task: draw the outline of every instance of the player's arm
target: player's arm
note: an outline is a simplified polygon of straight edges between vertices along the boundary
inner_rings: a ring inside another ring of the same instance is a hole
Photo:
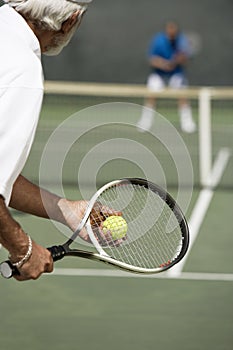
[[[163,58],[158,56],[151,56],[149,59],[149,63],[151,67],[159,69],[165,71],[170,71],[174,69],[174,62]]]
[[[46,190],[41,188],[27,180],[26,178],[20,175],[14,184],[10,204],[11,207],[19,211],[34,215],[40,217],[57,221],[64,224],[69,227],[72,231],[76,230],[87,209],[88,202],[83,200],[76,201],[72,201],[65,198],[62,198]],[[100,217],[99,213],[100,211],[108,215],[121,215],[120,212],[105,207],[101,205],[96,211]],[[80,234],[81,238],[86,241],[89,241],[89,237],[84,229]]]
[[[152,68],[156,68],[166,72],[170,71],[174,69],[174,63],[170,60],[165,59],[162,55],[161,52],[161,40],[160,36],[156,36],[151,42],[148,53],[149,64]]]
[[[53,219],[62,223],[66,223],[58,204],[60,197],[50,192],[43,189],[32,183],[24,177],[21,174],[17,179],[14,184],[10,202],[10,207],[22,212],[34,215],[40,217]]]
[[[84,201],[70,201],[38,187],[20,175],[15,182],[13,188],[11,198],[9,205],[14,209],[40,217],[52,219],[67,225],[74,231],[77,227],[88,203]],[[5,203],[4,197],[0,195],[0,242],[9,252],[11,262],[15,263],[20,261],[24,258],[28,251],[29,245],[29,239],[27,235],[16,221],[12,217]],[[21,276],[14,276],[19,280],[35,279],[45,272],[51,272],[53,268],[53,263],[51,257],[50,252],[46,249],[32,241],[32,253],[30,257],[19,270]],[[84,230],[82,238],[87,241],[88,237]]]
[[[179,36],[178,45],[178,50],[174,58],[174,64],[179,65],[185,65],[188,61],[190,58],[192,54],[192,51],[190,45],[186,36],[182,34]]]
[[[86,209],[87,203],[86,201],[71,201],[67,199],[58,196],[32,183],[24,177],[21,174],[17,179],[14,184],[11,198],[9,206],[19,211],[34,215],[40,217],[57,221],[64,224],[70,228],[75,231]]]
[[[45,190],[41,189],[20,175],[14,184],[10,202],[11,207],[23,212],[35,215],[40,217],[53,219],[67,225],[74,231],[77,227],[86,210],[87,205],[87,201],[71,201],[60,197]],[[0,243],[9,251],[11,263],[15,263],[20,262],[27,254],[29,250],[29,238],[17,222],[12,217],[5,203],[4,197],[0,195]],[[43,272],[51,272],[53,268],[53,263],[50,252],[48,250],[32,241],[32,247],[29,259],[19,268],[20,275],[14,277],[21,281],[29,279],[37,279]],[[87,233],[84,229],[80,235],[84,240],[89,240]]]
[[[4,198],[0,194],[0,243],[9,251],[10,257],[12,263],[17,263],[21,261],[27,255],[29,248],[29,238],[18,223],[13,219],[10,213],[5,204]],[[53,263],[50,255],[48,251],[44,248],[38,245],[32,240],[32,248],[31,253],[29,257],[25,263],[19,269],[21,275],[16,277],[19,280],[35,279],[39,277],[43,272],[51,272],[53,268]]]

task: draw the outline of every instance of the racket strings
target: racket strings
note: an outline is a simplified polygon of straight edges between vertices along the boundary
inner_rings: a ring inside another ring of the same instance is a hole
[[[144,225],[142,228],[143,232],[147,232],[147,237],[143,237],[142,247],[144,248],[143,253],[144,261],[146,257],[147,258],[145,262],[147,264],[151,262],[152,265],[160,265],[160,262],[165,260],[164,253],[171,258],[173,252],[174,240],[172,245],[168,240],[168,245],[164,244],[165,237],[164,233],[167,229],[167,218],[171,215],[171,211],[164,201],[164,199],[161,199],[158,195],[151,191],[149,191],[143,187],[138,186],[138,191],[140,198],[144,198],[143,202],[146,203],[147,201],[146,209],[143,213],[145,220],[142,221],[142,223],[148,222],[152,218],[156,218],[151,229],[147,231],[148,228]],[[177,220],[173,225],[177,225]],[[155,239],[155,231],[156,233],[157,239]],[[154,257],[154,261],[150,258]],[[166,217],[166,220],[163,219]]]
[[[164,200],[152,192],[151,191],[150,196],[151,201],[147,215],[146,221],[152,218],[156,218],[155,222],[152,227],[143,238],[145,238],[143,245],[147,239],[150,244],[149,248],[145,252],[147,257],[148,257],[147,261],[151,261],[153,264],[160,265],[165,262],[170,260],[174,253],[174,242],[176,245],[176,240],[174,240],[174,235],[170,235],[170,237],[166,234],[167,230],[167,222],[171,215],[171,211],[169,207],[165,204]],[[177,222],[174,223],[177,225]]]
[[[103,250],[109,255],[115,259],[130,265],[146,268],[152,268],[159,267],[165,264],[169,264],[172,260],[176,258],[180,251],[182,246],[182,236],[181,229],[175,214],[162,197],[158,194],[149,189],[139,185],[126,184],[108,189],[100,195],[99,200],[102,206],[114,209],[121,212],[128,225],[128,227],[126,239],[117,244],[117,240],[112,239],[110,234]],[[95,222],[94,227],[98,227],[108,217],[103,212],[96,210],[96,215],[92,222]],[[99,244],[104,237],[99,237]]]
[[[147,223],[151,217],[155,217],[155,213],[150,213],[152,207],[150,203],[144,211],[143,220],[141,220],[141,225],[139,225],[140,230],[141,228],[141,233],[136,230],[138,227],[134,227],[134,234],[140,235],[143,238],[135,240],[133,244],[128,245],[130,248],[131,255],[127,254],[132,259],[137,262],[137,264],[145,266],[148,262],[154,265],[155,263],[158,264],[158,261],[161,260],[161,256],[160,252],[163,251],[169,256],[172,256],[165,245],[165,250],[163,244],[163,239],[158,236],[157,243],[153,236],[153,230],[152,232],[146,227],[145,223]],[[140,202],[136,199],[136,201],[131,201],[131,207],[133,203],[143,203],[143,207],[148,199],[148,192],[144,191],[142,187],[138,186],[138,192],[136,197],[140,197]],[[164,225],[160,226],[162,221],[157,221],[157,236],[160,232],[164,232]],[[130,214],[134,213],[134,210],[127,208],[128,210],[127,220],[131,222],[133,221],[133,217]],[[157,255],[153,254],[155,261],[151,260],[151,251],[156,252],[157,250]],[[144,233],[147,232],[147,240],[145,240]],[[161,210],[161,204],[158,209]],[[158,254],[159,259],[160,260],[156,259]],[[148,201],[150,202],[150,196]],[[153,209],[158,208],[157,206]],[[156,213],[157,215],[160,213]]]

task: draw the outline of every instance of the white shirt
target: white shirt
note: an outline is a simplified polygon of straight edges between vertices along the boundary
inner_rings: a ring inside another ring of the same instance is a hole
[[[21,15],[6,4],[0,8],[0,193],[5,199],[6,205],[8,205],[10,200],[13,184],[21,172],[25,164],[29,154],[37,125],[43,97],[43,76],[41,62],[41,55],[39,42],[35,35]]]

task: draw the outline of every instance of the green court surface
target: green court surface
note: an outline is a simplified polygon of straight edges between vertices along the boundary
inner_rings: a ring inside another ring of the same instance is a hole
[[[120,350],[231,350],[233,346],[233,268],[232,201],[233,197],[232,178],[233,160],[231,156],[220,183],[214,194],[199,231],[180,276],[158,275],[154,277],[126,276],[102,264],[74,258],[68,258],[56,263],[56,269],[54,274],[42,276],[39,280],[20,283],[13,280],[0,279],[0,310],[2,317],[0,329],[0,350],[24,349],[41,350],[47,349],[56,350]],[[66,117],[87,105],[86,100],[82,104],[71,98],[64,107],[64,100],[46,101],[33,150],[24,172],[27,177],[37,181],[40,157],[45,143],[55,127]],[[13,216],[36,241],[45,246],[62,243],[67,239],[52,223],[45,220],[13,212]],[[213,129],[214,156],[222,146],[233,150],[232,123],[232,104],[226,111],[218,106],[216,110]],[[187,216],[190,220],[201,191],[198,172],[198,140],[197,133],[193,135],[182,135],[191,156],[194,173],[194,188]],[[125,174],[129,176],[142,176],[143,172],[132,164],[112,163],[97,174],[97,179],[100,183]],[[155,143],[153,150],[166,172],[169,190],[173,195],[177,194],[178,181],[174,165],[165,150]],[[90,134],[73,153],[76,161],[92,147],[105,138],[106,130],[108,139],[117,135],[104,128],[98,133]],[[64,182],[65,192],[68,197],[79,199],[80,194],[75,185],[76,180],[72,173],[73,157],[64,172]],[[132,135],[132,129],[119,130],[124,137],[133,138],[150,149],[151,139],[141,134]],[[168,114],[170,119],[179,130],[179,125],[176,111],[173,105],[167,109],[161,105],[164,115]],[[8,256],[4,250],[0,250],[0,261]],[[48,188],[56,190],[56,185],[51,182]],[[193,106],[194,115],[197,119],[197,106]],[[183,193],[188,190],[184,184]],[[68,275],[70,271],[74,276]]]
[[[184,269],[188,279],[150,278],[132,277],[104,277],[99,274],[100,269],[112,271],[104,265],[74,258],[68,258],[55,264],[57,268],[70,268],[94,270],[97,276],[76,276],[46,275],[36,281],[20,283],[13,280],[1,280],[0,295],[0,308],[3,316],[0,331],[1,350],[30,349],[34,350],[51,349],[122,349],[136,350],[147,349],[175,349],[200,350],[204,349],[231,350],[233,343],[233,316],[232,305],[233,283],[233,259],[232,248],[233,244],[232,227],[228,224],[231,220],[231,193],[216,191],[214,197],[199,234]],[[57,232],[53,225],[45,220],[24,216],[15,215],[15,217],[30,234],[40,243],[46,245],[63,242],[64,238],[62,234]],[[225,273],[231,276],[231,281],[221,280]],[[191,280],[196,272],[201,273],[201,278]],[[213,273],[217,274],[212,281],[208,279]],[[1,251],[1,258],[5,258],[5,253]],[[221,221],[218,214],[221,207]],[[198,195],[194,192],[194,199]]]

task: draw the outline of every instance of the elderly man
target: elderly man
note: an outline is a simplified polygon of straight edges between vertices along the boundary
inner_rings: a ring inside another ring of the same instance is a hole
[[[83,201],[72,202],[41,189],[20,175],[30,151],[36,129],[43,96],[43,74],[41,64],[41,52],[47,55],[54,55],[59,53],[68,43],[81,22],[83,15],[90,0],[12,0],[4,1],[0,0],[0,45],[1,49],[0,82],[0,206],[0,243],[9,251],[11,264],[19,269],[20,275],[15,277],[19,280],[36,279],[44,272],[52,272],[53,264],[49,251],[32,240],[10,214],[8,207],[14,208],[20,211],[38,216],[55,220],[68,226],[74,231],[85,211],[87,203]],[[70,215],[71,210],[76,215]],[[83,232],[83,239],[87,238]]]

